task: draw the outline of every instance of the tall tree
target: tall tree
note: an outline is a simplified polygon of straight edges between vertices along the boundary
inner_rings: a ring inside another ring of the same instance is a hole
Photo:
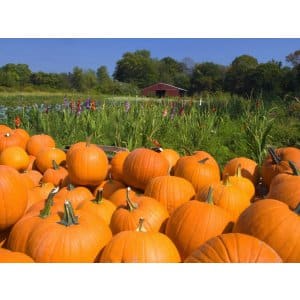
[[[157,62],[150,57],[150,52],[147,50],[138,50],[134,52],[126,52],[121,59],[117,62],[115,70],[113,74],[113,78],[121,82],[131,83],[136,85],[140,88],[142,88],[151,84],[152,84],[158,80],[158,75]]]

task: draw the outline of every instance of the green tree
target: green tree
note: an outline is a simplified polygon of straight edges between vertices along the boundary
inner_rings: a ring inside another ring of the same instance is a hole
[[[113,82],[108,73],[107,68],[106,66],[100,66],[97,70],[97,80],[99,91],[103,93],[108,94],[112,91]]]
[[[80,92],[84,90],[84,79],[83,70],[77,66],[73,68],[73,72],[71,78],[71,85],[73,89]]]
[[[138,50],[134,52],[126,52],[118,62],[117,62],[115,70],[113,74],[113,78],[118,81],[123,82],[134,84],[141,88],[152,84],[158,80],[158,74],[157,61],[156,61],[150,57],[150,52],[147,50]]]
[[[293,67],[295,67],[299,65],[300,65],[300,50],[297,50],[293,52],[286,56],[286,61],[292,64]]]
[[[171,84],[175,84],[175,78],[179,73],[183,73],[183,65],[172,58],[170,57],[165,57],[158,62],[159,81]]]
[[[93,69],[89,69],[83,72],[82,86],[82,90],[85,91],[89,91],[95,89],[97,85],[97,77],[95,71],[91,70]]]
[[[225,72],[225,67],[221,65],[215,64],[211,62],[204,62],[206,63],[196,64],[191,77],[191,89],[193,93],[201,93],[202,91],[206,91],[213,92],[218,91],[222,89]]]
[[[29,65],[23,64],[6,64],[1,68],[0,73],[0,84],[4,86],[16,88],[22,88],[29,83],[30,83],[31,71],[28,66]]]
[[[242,55],[235,58],[232,62],[227,71],[225,75],[224,84],[225,90],[229,91],[229,92],[238,94],[246,96],[250,93],[249,87],[252,84],[248,82],[249,78],[249,74],[258,66],[258,62],[256,58],[248,55]]]

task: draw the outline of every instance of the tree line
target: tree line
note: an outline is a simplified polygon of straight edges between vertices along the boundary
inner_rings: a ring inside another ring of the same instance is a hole
[[[75,65],[72,72],[60,73],[32,72],[27,64],[6,64],[0,68],[0,91],[34,90],[61,91],[94,92],[105,94],[124,95],[137,95],[145,87],[158,82],[165,82],[188,90],[188,95],[192,96],[199,95],[203,93],[226,92],[246,97],[283,97],[288,95],[298,97],[300,93],[300,49],[286,56],[286,65],[279,61],[271,60],[265,63],[259,63],[255,57],[246,54],[236,57],[229,66],[220,65],[212,62],[195,63],[191,58],[186,58],[181,61],[177,61],[171,57],[165,57],[161,59],[152,58],[149,50],[138,50],[134,52],[126,52],[117,62],[112,77],[108,72],[107,67],[102,65],[96,71],[91,69],[85,70]]]

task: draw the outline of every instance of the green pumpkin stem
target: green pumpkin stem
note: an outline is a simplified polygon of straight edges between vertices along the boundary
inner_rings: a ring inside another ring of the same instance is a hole
[[[296,214],[300,216],[300,201],[294,211]]]
[[[59,169],[59,165],[57,164],[55,160],[52,160],[52,166],[54,170],[58,170]]]
[[[71,201],[66,200],[64,203],[64,214],[59,224],[66,225],[64,226],[78,225],[78,216],[75,216],[73,208],[70,202]]]
[[[276,154],[275,150],[271,147],[270,148],[269,146],[268,151],[271,157],[274,164],[279,164],[281,161],[280,157]]]
[[[210,186],[208,191],[206,199],[206,203],[213,205],[214,205],[213,196],[213,190],[212,186]]]
[[[70,182],[67,186],[67,190],[70,191],[76,188],[75,187],[73,184],[71,184]]]
[[[289,160],[288,162],[291,169],[292,169],[293,173],[293,175],[298,176],[300,176],[300,170],[298,169],[297,168],[294,162],[293,162]]]
[[[136,230],[138,232],[147,232],[147,231],[143,225],[144,223],[144,218],[140,218],[139,221],[138,226]]]
[[[99,188],[97,191],[95,199],[91,201],[97,204],[100,204],[103,200],[103,188]]]
[[[92,135],[91,135],[87,137],[86,140],[86,147],[89,147],[91,145]]]
[[[51,206],[53,206],[53,198],[56,193],[57,193],[58,189],[59,188],[55,188],[51,190],[45,202],[45,206],[44,207],[40,212],[39,217],[43,218],[47,218],[51,213]]]
[[[130,198],[129,195],[129,194],[131,190],[131,188],[129,187],[127,187],[126,194],[127,209],[131,210],[129,211],[133,211],[133,210],[138,208],[138,207],[137,203],[133,203]]]

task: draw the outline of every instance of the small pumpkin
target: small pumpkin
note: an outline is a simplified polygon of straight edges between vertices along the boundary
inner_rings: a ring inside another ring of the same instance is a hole
[[[20,172],[26,170],[30,162],[29,156],[23,148],[19,146],[9,146],[2,150],[0,154],[0,164],[10,166]]]
[[[0,248],[0,263],[34,263],[34,261],[32,258],[25,254],[20,252],[16,252],[8,250],[9,249]]]
[[[44,134],[34,134],[36,135],[32,135],[27,142],[26,146],[26,150],[28,153],[29,154],[34,156],[37,157],[38,153],[43,149],[49,147],[53,147],[53,149],[56,145],[55,140],[50,135]]]

